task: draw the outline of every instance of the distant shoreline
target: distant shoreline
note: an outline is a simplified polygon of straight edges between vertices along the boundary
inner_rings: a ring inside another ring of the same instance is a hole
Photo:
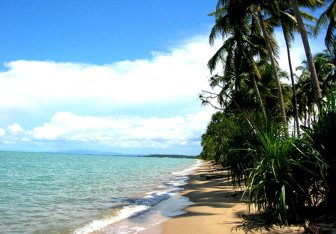
[[[192,159],[197,159],[197,156],[183,155],[167,154],[152,154],[148,155],[144,155],[140,157],[147,157],[162,158],[177,158]]]
[[[167,158],[182,158],[193,159],[197,159],[198,156],[193,155],[173,154],[131,154],[115,152],[96,151],[88,150],[79,150],[59,151],[32,151],[16,150],[18,151],[10,150],[0,150],[0,152],[19,153],[38,153],[42,154],[44,153],[50,154],[55,154],[76,155],[83,155],[110,156],[118,156],[139,157],[146,157]]]

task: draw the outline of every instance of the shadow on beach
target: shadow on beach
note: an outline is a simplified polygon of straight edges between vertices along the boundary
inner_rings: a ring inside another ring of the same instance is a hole
[[[184,188],[182,195],[188,197],[193,203],[185,209],[186,213],[178,216],[167,222],[168,225],[164,225],[164,233],[170,233],[169,225],[179,227],[174,233],[182,233],[186,231],[193,231],[193,233],[302,233],[301,227],[288,228],[281,228],[264,222],[261,216],[248,211],[248,201],[246,197],[243,197],[244,191],[243,187],[234,186],[229,177],[228,171],[210,163],[207,163],[189,178],[188,184]]]

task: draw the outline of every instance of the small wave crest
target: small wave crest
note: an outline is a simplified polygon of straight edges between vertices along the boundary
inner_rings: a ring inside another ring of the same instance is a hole
[[[191,167],[187,169],[177,172],[172,173],[174,177],[173,179],[159,186],[160,191],[154,191],[147,193],[147,195],[143,197],[138,199],[130,198],[113,198],[115,202],[127,202],[128,204],[123,207],[120,211],[110,217],[91,221],[91,222],[79,228],[74,231],[75,234],[85,234],[101,230],[106,227],[113,224],[126,219],[132,217],[142,214],[148,211],[153,207],[157,205],[163,201],[169,199],[175,194],[179,192],[182,188],[179,186],[183,186],[189,178],[188,175],[190,174],[203,164],[201,160],[197,160],[195,164]]]
[[[134,216],[138,215],[145,212],[150,209],[148,208],[150,207],[143,205],[131,205],[133,206],[128,206],[119,211],[118,215],[110,218],[102,219],[98,220],[94,220],[90,223],[74,231],[75,234],[85,234],[100,230],[103,228],[112,224],[128,218]]]
[[[94,220],[88,224],[74,231],[75,234],[85,234],[100,230],[107,226],[125,219],[142,214],[150,210],[150,208],[155,206],[161,202],[170,198],[177,191],[171,189],[167,191],[157,192],[152,192],[142,198],[133,200],[133,205],[125,206],[117,213],[117,215],[111,217],[98,220]]]
[[[196,160],[195,164],[194,164],[190,167],[181,171],[171,173],[174,175],[177,176],[187,176],[189,175],[199,168],[199,167],[203,165],[203,161],[201,160]]]

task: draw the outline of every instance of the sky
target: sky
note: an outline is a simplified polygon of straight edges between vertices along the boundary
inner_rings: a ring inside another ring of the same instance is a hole
[[[88,150],[129,154],[140,154],[161,153],[197,155],[201,152],[200,140],[215,109],[201,105],[198,95],[203,89],[208,89],[208,79],[210,75],[206,63],[217,48],[209,46],[208,37],[213,21],[208,15],[215,7],[217,0],[148,0],[144,1],[132,0],[63,0],[51,1],[29,0],[0,0],[0,33],[0,150],[37,151],[46,151],[59,152],[75,150]],[[301,41],[297,39],[293,45],[293,63],[297,66],[304,57]],[[312,40],[312,49],[317,52],[323,49],[322,37]],[[285,51],[281,49],[279,63],[283,69],[287,69]],[[281,47],[285,46],[283,42],[279,41]],[[277,32],[277,38],[282,36]]]

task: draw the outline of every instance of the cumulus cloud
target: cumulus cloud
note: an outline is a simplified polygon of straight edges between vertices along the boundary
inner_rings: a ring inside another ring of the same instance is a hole
[[[206,62],[212,53],[205,37],[197,37],[164,53],[158,52],[153,52],[153,58],[131,61],[121,61],[110,64],[102,65],[67,63],[58,63],[50,61],[27,61],[23,60],[8,62],[5,66],[8,70],[0,72],[0,108],[20,108],[43,107],[52,103],[66,103],[73,102],[77,103],[89,100],[96,103],[107,105],[124,105],[137,103],[142,104],[161,101],[169,101],[190,98],[197,98],[197,93],[206,86],[209,73],[206,66]]]
[[[0,128],[0,137],[2,137],[6,135],[6,133],[5,129]]]
[[[51,142],[64,142],[70,145],[75,142],[82,143],[84,148],[86,143],[104,145],[108,147],[150,147],[159,148],[199,146],[200,138],[214,110],[202,109],[197,98],[202,89],[207,89],[209,73],[206,65],[208,60],[219,46],[213,48],[208,45],[207,34],[186,40],[168,51],[154,51],[150,59],[142,59],[131,61],[120,61],[110,64],[101,65],[64,62],[19,60],[5,63],[6,70],[0,71],[0,118],[0,142],[7,144],[20,144],[27,141],[30,145],[36,144],[42,147]],[[299,65],[304,54],[298,39],[292,50],[292,59],[295,66]],[[288,69],[284,44],[280,44],[281,48],[279,63],[283,69]],[[157,110],[155,114],[147,113],[141,113],[142,109],[150,110],[157,103],[170,107]],[[122,113],[108,112],[115,109],[136,108],[131,111]],[[94,108],[107,111],[101,114],[91,112]],[[184,109],[181,113],[176,113],[177,108]],[[24,126],[28,119],[31,126]]]
[[[212,110],[204,109],[199,112],[194,114],[188,114],[184,116],[164,117],[152,117],[148,118],[137,116],[111,117],[87,116],[78,115],[68,112],[58,112],[47,122],[28,131],[15,124],[8,126],[8,133],[5,137],[5,131],[0,131],[3,137],[3,142],[18,142],[22,141],[27,142],[80,142],[84,143],[88,142],[92,142],[110,147],[139,147],[137,148],[146,147],[163,148],[172,147],[187,146],[191,147],[195,146],[199,146],[201,134],[204,132]]]
[[[192,37],[167,51],[158,51],[152,52],[152,57],[148,59],[118,61],[111,64],[102,65],[47,61],[29,61],[25,60],[11,61],[5,64],[5,70],[0,71],[0,137],[0,141],[4,144],[21,144],[27,142],[34,146],[44,147],[49,143],[62,142],[70,145],[75,142],[82,142],[85,149],[85,143],[104,145],[110,147],[147,147],[164,148],[182,146],[199,146],[199,141],[212,112],[202,108],[198,99],[198,94],[209,85],[207,79],[210,75],[206,65],[207,61],[216,49],[208,46],[207,35]],[[153,114],[151,110],[163,104],[166,108],[157,108]],[[145,109],[147,113],[141,113]]]
[[[19,124],[15,123],[13,123],[13,124],[7,127],[8,132],[14,135],[20,134],[20,133],[24,132],[24,130]]]
[[[191,99],[196,100],[199,92],[208,87],[208,79],[210,75],[206,65],[208,60],[213,54],[217,47],[210,47],[206,35],[194,37],[167,51],[152,52],[152,58],[132,61],[126,60],[104,65],[82,64],[65,62],[41,61],[30,61],[22,60],[9,62],[4,65],[6,70],[0,72],[0,110],[17,108],[19,109],[44,108],[59,104],[63,106],[74,104],[80,104],[84,108],[98,105],[102,108],[114,106],[139,105],[144,105],[156,102],[170,102]],[[292,59],[294,67],[298,66],[304,58],[304,51],[299,37],[292,46]],[[279,62],[282,69],[288,70],[287,56],[281,32],[275,32],[281,49]]]

